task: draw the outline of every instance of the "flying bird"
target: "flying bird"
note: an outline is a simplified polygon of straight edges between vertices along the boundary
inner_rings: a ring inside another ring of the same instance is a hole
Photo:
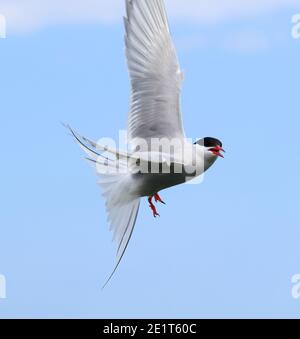
[[[99,179],[99,183],[106,201],[106,207],[110,227],[117,245],[116,265],[104,286],[109,282],[116,270],[123,256],[133,232],[139,209],[141,198],[146,197],[154,217],[160,216],[154,203],[165,203],[159,194],[163,190],[186,182],[201,174],[211,167],[218,157],[223,157],[222,142],[215,138],[206,137],[194,143],[186,138],[182,122],[180,104],[180,96],[183,74],[180,69],[174,45],[171,36],[163,0],[126,0],[125,35],[126,56],[131,84],[131,105],[128,117],[128,139],[133,150],[123,151],[100,144],[80,135],[68,126],[72,135],[86,153],[89,161],[95,166]],[[163,140],[158,146],[152,141]]]

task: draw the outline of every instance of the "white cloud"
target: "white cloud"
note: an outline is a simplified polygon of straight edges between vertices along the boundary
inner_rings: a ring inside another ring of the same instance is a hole
[[[215,23],[223,20],[243,17],[251,15],[275,11],[284,8],[300,8],[300,0],[208,0],[166,0],[168,7],[168,12],[174,17],[181,19],[190,19],[203,22]]]
[[[29,31],[45,26],[58,23],[98,22],[111,22],[116,20],[119,18],[121,20],[123,8],[123,2],[119,0],[0,0],[0,13],[6,17],[8,31],[18,32]]]
[[[105,23],[119,21],[124,13],[124,0],[0,0],[0,13],[6,16],[8,28],[10,32],[30,31],[47,25],[59,23],[96,22],[101,22]],[[212,23],[216,23],[228,19],[240,18],[240,17],[292,7],[300,9],[300,0],[194,0],[165,0],[170,17],[181,20],[192,20],[197,22]]]

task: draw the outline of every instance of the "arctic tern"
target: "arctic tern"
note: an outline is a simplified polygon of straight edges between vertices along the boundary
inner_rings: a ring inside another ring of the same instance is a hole
[[[106,200],[106,208],[110,226],[117,244],[116,266],[104,286],[109,282],[116,270],[122,258],[130,240],[137,218],[141,198],[146,196],[154,217],[160,216],[153,202],[165,204],[158,192],[167,188],[184,183],[200,175],[213,165],[217,158],[223,156],[222,142],[215,138],[207,137],[194,143],[186,139],[182,123],[180,105],[180,96],[183,74],[180,69],[175,48],[172,41],[163,0],[125,0],[126,4],[125,31],[125,41],[127,62],[131,84],[131,105],[128,117],[128,140],[132,148],[132,151],[123,151],[99,144],[82,136],[67,126],[75,139],[87,154],[87,158],[95,167],[100,180],[99,182]],[[161,140],[158,144],[152,140]]]

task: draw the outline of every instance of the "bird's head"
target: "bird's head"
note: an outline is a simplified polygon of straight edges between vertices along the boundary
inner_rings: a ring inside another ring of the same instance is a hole
[[[224,158],[224,155],[220,152],[224,152],[225,154],[225,150],[222,147],[222,142],[219,140],[215,138],[210,137],[206,137],[204,138],[199,140],[194,144],[197,144],[204,147],[206,152],[209,154],[214,156],[215,158],[220,157]]]

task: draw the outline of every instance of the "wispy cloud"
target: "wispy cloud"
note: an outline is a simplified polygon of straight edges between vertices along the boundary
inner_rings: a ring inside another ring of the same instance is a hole
[[[6,16],[9,31],[20,32],[33,30],[47,25],[59,23],[98,22],[114,22],[120,20],[124,10],[124,0],[0,0],[0,13]],[[196,22],[209,23],[216,23],[228,19],[238,18],[265,12],[269,12],[285,8],[300,6],[300,0],[208,0],[165,0],[168,12],[172,18],[183,20],[192,20]]]
[[[228,19],[239,18],[262,13],[272,12],[284,8],[290,8],[300,6],[300,0],[225,0],[212,0],[208,1],[202,0],[166,0],[166,4],[168,5],[168,12],[174,17],[181,19],[186,19],[204,22],[215,23]]]

